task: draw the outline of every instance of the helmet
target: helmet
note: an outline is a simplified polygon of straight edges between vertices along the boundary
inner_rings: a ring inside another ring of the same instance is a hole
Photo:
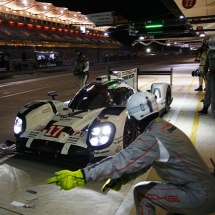
[[[84,56],[82,52],[79,52],[78,55],[78,59],[80,60],[84,60],[85,58],[85,54]]]
[[[209,43],[210,49],[215,50],[215,35],[212,35],[209,39]]]
[[[138,92],[132,95],[128,100],[126,104],[126,107],[128,114],[129,117],[133,117],[137,120],[139,121],[155,113],[159,113],[159,111],[155,96],[152,94],[146,91],[147,92]],[[158,115],[159,114],[155,114],[155,119]]]

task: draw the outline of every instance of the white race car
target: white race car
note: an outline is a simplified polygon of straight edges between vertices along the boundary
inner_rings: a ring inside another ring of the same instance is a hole
[[[52,96],[52,100],[39,100],[31,102],[21,108],[16,117],[14,127],[14,132],[16,139],[16,146],[19,153],[35,156],[45,159],[53,159],[61,162],[65,162],[71,164],[76,164],[85,165],[90,162],[94,162],[108,156],[112,156],[130,144],[137,136],[137,132],[132,123],[127,117],[125,105],[127,100],[130,96],[138,91],[137,86],[137,68],[124,71],[115,71],[110,74],[97,77],[96,79],[79,90],[71,100],[66,102],[62,102],[54,99],[58,92],[52,91],[47,94]],[[160,113],[168,112],[172,100],[170,83],[152,83],[150,91],[156,96],[159,107]]]

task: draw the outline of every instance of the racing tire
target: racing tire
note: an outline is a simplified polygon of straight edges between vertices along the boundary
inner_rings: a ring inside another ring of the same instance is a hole
[[[172,95],[170,86],[169,85],[166,91],[166,97],[165,104],[164,113],[168,113],[170,109],[170,105],[172,101]]]
[[[127,148],[136,138],[138,134],[138,133],[134,125],[130,119],[128,117],[125,122],[123,134],[123,149]]]

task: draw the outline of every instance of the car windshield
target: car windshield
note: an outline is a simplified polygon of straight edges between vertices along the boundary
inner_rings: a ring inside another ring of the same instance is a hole
[[[105,107],[110,106],[111,99],[110,98],[110,92],[108,92],[104,90],[100,91],[101,90],[95,90],[87,92],[86,90],[80,90],[70,102],[69,104],[69,108],[73,109],[77,109],[81,110],[86,109],[93,109]]]
[[[89,90],[84,89],[80,90],[69,103],[68,107],[72,109],[79,110],[94,109],[111,106],[114,105],[118,105],[125,104],[128,98],[134,92],[130,89],[126,88],[119,88],[117,89],[98,89],[87,91]]]

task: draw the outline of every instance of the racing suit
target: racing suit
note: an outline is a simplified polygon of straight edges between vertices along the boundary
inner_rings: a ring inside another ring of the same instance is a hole
[[[151,166],[155,169],[157,173],[164,182],[156,182],[146,181],[138,183],[134,188],[133,192],[137,215],[155,215],[155,207],[160,207],[167,211],[193,215],[209,214],[215,211],[215,179],[207,166],[187,136],[180,130],[168,122],[158,117],[146,128],[146,132],[143,133],[125,149],[116,154],[115,156],[109,157],[95,164],[82,169],[86,182],[94,181],[101,182],[107,179],[116,179],[122,177],[124,181],[128,182],[146,172]]]
[[[75,63],[74,74],[74,75],[78,77],[78,84],[79,88],[81,88],[86,84],[87,80],[89,77],[89,60],[87,59],[82,60],[84,61],[79,61],[79,60]]]
[[[208,73],[207,79],[207,83],[205,96],[203,102],[204,108],[208,109],[211,103],[212,111],[212,112],[215,118],[215,96],[212,95],[212,94],[215,89],[215,50],[211,50],[211,48],[208,53],[206,58],[204,70],[207,75]],[[208,70],[209,68],[209,72]]]

